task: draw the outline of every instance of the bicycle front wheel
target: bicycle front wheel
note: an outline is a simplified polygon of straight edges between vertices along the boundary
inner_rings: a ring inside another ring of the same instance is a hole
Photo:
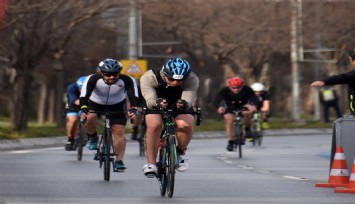
[[[166,169],[167,185],[167,189],[168,197],[172,197],[174,192],[175,173],[176,163],[177,159],[176,146],[175,135],[170,135],[169,138],[169,143],[167,153],[167,164],[168,164]]]
[[[85,133],[84,128],[82,123],[80,123],[79,126],[78,132],[76,140],[77,152],[77,160],[81,161],[82,160],[83,150],[83,143],[85,135],[84,135]]]
[[[243,133],[242,129],[242,125],[241,124],[237,124],[235,127],[235,136],[237,139],[236,138],[237,142],[236,142],[237,144],[236,145],[238,149],[239,157],[240,158],[242,158],[242,139],[243,141],[242,137]]]
[[[109,181],[110,179],[110,174],[111,156],[110,149],[111,145],[111,141],[112,135],[111,130],[107,130],[105,131],[104,140],[103,150],[104,156],[103,155],[104,162],[104,166],[103,170],[104,176],[104,180]]]
[[[142,124],[141,127],[140,131],[140,135],[138,139],[139,145],[139,155],[141,156],[145,156],[145,138],[146,126]]]
[[[165,171],[166,167],[165,169],[166,164],[167,166],[166,161],[166,151],[164,141],[164,139],[162,139],[161,146],[159,152],[159,162],[157,163],[158,173],[157,177],[160,185],[160,192],[161,196],[165,196],[166,192],[167,181],[167,177]]]

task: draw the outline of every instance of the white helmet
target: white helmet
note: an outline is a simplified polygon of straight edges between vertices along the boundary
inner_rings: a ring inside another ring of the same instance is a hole
[[[251,88],[255,91],[264,91],[264,85],[260,83],[253,83],[251,86]]]

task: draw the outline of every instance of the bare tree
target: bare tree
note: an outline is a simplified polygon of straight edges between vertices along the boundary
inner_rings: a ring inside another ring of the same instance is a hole
[[[121,5],[127,1],[116,2],[111,0],[99,1],[90,0],[86,1],[45,1],[41,0],[33,1],[24,1],[10,0],[8,3],[5,26],[2,37],[7,40],[2,40],[0,46],[0,52],[13,58],[13,65],[17,72],[15,84],[13,88],[14,96],[11,103],[16,105],[12,111],[12,118],[13,129],[18,131],[27,129],[27,115],[26,110],[31,82],[31,77],[34,70],[46,53],[51,53],[53,61],[53,67],[57,73],[56,102],[61,101],[64,91],[63,89],[64,85],[62,72],[63,68],[61,60],[65,47],[69,41],[72,34],[77,26],[113,6],[117,6]],[[56,104],[57,109],[56,114],[57,119],[61,113],[59,105]]]

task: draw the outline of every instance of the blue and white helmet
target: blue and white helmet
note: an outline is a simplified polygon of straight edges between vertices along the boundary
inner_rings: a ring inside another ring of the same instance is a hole
[[[189,75],[191,71],[191,69],[189,63],[185,60],[178,57],[170,59],[169,59],[164,66],[163,65],[162,71],[164,75],[165,76],[171,79],[178,80],[185,80]]]
[[[110,73],[120,73],[123,67],[122,65],[119,61],[112,59],[108,58],[100,62],[98,68],[101,71],[99,72]]]
[[[81,89],[85,80],[86,80],[87,76],[83,76],[79,78],[76,82],[77,85],[79,89]]]

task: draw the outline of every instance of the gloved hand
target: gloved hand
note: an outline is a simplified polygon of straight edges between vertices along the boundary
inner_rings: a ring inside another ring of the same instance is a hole
[[[156,108],[160,110],[162,110],[166,109],[168,105],[167,100],[162,98],[158,98],[156,101]]]
[[[179,111],[185,110],[188,106],[188,105],[187,101],[180,99],[178,99],[176,103],[176,106],[177,110],[181,110]]]

